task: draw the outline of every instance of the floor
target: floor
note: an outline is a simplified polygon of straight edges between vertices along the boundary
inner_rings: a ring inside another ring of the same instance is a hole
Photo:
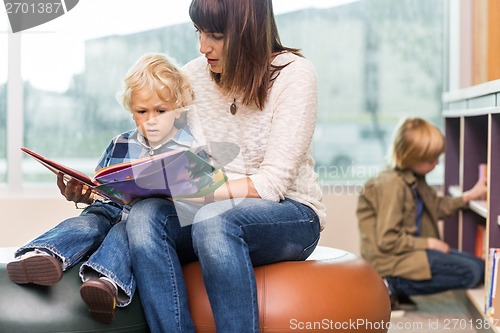
[[[449,291],[433,295],[425,296],[416,296],[411,298],[418,304],[418,311],[406,312],[402,317],[392,317],[389,333],[434,333],[438,332],[463,333],[481,333],[488,332],[493,333],[493,330],[484,328],[485,323],[465,294],[465,291],[458,290],[456,291]]]

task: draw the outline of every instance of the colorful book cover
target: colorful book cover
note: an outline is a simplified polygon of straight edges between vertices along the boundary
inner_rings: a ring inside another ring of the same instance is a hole
[[[487,263],[485,277],[485,301],[486,299],[485,310],[486,316],[489,318],[498,318],[498,309],[500,309],[500,295],[497,295],[498,279],[498,268],[500,257],[500,249],[496,248],[491,248],[489,251],[488,261]]]
[[[212,192],[224,183],[227,179],[223,172],[209,163],[191,150],[181,151],[174,151],[110,166],[97,171],[92,178],[83,173],[46,158],[26,148],[20,148],[26,153],[56,174],[63,173],[66,179],[75,179],[83,183],[100,195],[110,200],[123,204],[129,204],[138,198],[151,197],[163,197],[176,199],[202,197]]]
[[[492,266],[493,271],[491,276],[492,280],[491,293],[491,309],[492,317],[497,318],[498,318],[498,313],[500,309],[500,295],[497,295],[498,279],[498,266],[500,258],[500,256],[499,249],[495,249],[495,255],[493,267]]]
[[[493,278],[494,266],[496,253],[496,249],[490,248],[488,252],[488,257],[486,262],[485,283],[485,306],[484,311],[485,315],[489,318],[493,318],[492,307],[492,298]]]

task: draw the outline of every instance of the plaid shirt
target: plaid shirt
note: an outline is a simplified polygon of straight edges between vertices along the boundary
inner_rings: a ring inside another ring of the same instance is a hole
[[[115,137],[108,146],[101,157],[95,171],[105,167],[134,160],[147,156],[151,156],[173,150],[186,150],[192,147],[195,140],[187,127],[183,127],[176,132],[173,137],[163,144],[152,148],[147,145],[145,139],[137,129],[132,130],[121,134]]]
[[[183,127],[178,130],[173,137],[163,144],[152,148],[147,145],[145,138],[141,135],[137,129],[132,130],[121,134],[115,137],[108,146],[101,157],[97,166],[96,171],[104,167],[130,161],[144,157],[148,155],[150,156],[170,151],[176,149],[183,150],[187,150],[193,146],[194,139],[191,133],[187,127]],[[97,201],[89,207],[97,204],[105,206],[106,211],[110,212],[111,216],[116,216],[113,220],[113,224],[126,219],[128,215],[130,207],[117,204],[109,200],[105,200],[101,202]],[[116,207],[122,211],[117,215],[116,214]]]

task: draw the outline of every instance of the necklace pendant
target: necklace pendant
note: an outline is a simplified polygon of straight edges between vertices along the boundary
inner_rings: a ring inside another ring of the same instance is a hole
[[[152,148],[149,152],[149,155],[152,156],[154,155],[154,151]]]
[[[233,102],[230,107],[230,113],[233,115],[235,115],[237,111],[237,107],[235,103],[236,99],[234,99]]]

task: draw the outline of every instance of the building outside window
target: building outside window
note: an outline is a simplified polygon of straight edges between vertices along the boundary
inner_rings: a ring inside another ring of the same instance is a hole
[[[313,140],[313,150],[321,183],[360,184],[383,168],[393,129],[403,116],[422,116],[440,126],[441,92],[447,88],[443,86],[444,35],[446,16],[445,9],[432,0],[395,0],[325,1],[313,2],[303,1],[296,7],[286,9],[293,1],[273,0],[283,45],[301,48],[302,54],[312,61],[318,73],[319,100],[318,121]],[[38,27],[22,32],[20,49],[22,86],[13,88],[23,91],[23,146],[91,175],[101,153],[114,135],[132,128],[133,122],[129,113],[122,108],[115,98],[125,72],[140,55],[147,52],[165,52],[182,65],[199,55],[195,30],[187,15],[190,0],[181,0],[177,15],[170,2],[155,0],[142,1],[140,5],[116,0],[99,1],[85,0],[61,17]],[[6,162],[6,80],[7,33],[0,35],[0,182],[6,182],[6,169],[17,167]],[[54,183],[54,175],[26,156],[22,161],[22,183]],[[439,168],[435,173],[438,183],[442,176]],[[7,112],[20,112],[14,108]]]

